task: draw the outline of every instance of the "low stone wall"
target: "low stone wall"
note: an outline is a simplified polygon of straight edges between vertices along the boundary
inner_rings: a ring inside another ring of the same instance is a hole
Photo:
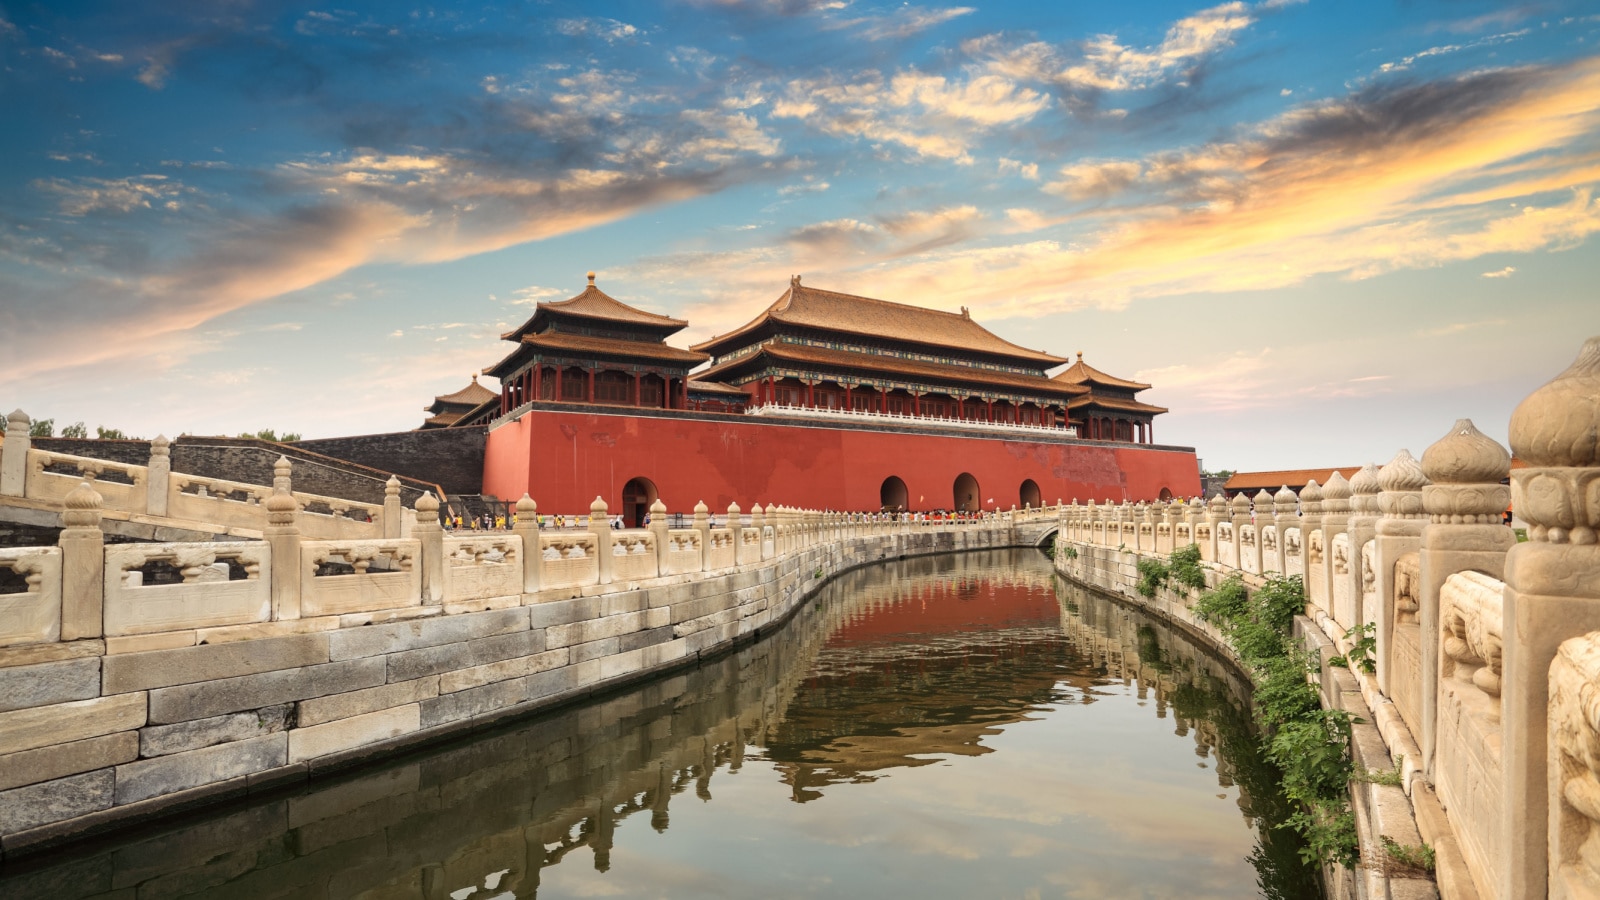
[[[288,445],[397,475],[436,484],[449,496],[478,494],[482,489],[487,430],[483,425],[438,429],[299,441]]]
[[[986,526],[927,526],[794,535],[780,555],[717,572],[665,576],[629,583],[550,588],[509,598],[510,606],[450,614],[436,607],[209,628],[205,643],[193,646],[194,632],[180,633],[177,646],[162,648],[162,634],[35,644],[0,649],[0,852],[9,857],[197,804],[300,782],[402,748],[455,735],[673,669],[753,639],[791,615],[824,581],[845,570],[890,558],[1036,543],[1034,534],[1013,522],[996,520]]]

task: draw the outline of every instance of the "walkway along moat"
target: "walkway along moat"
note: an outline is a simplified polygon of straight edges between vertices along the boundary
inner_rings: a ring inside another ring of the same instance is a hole
[[[310,789],[270,795],[125,837],[19,862],[0,874],[0,896],[78,898],[130,891],[140,897],[399,897],[730,896],[1304,896],[1316,888],[1286,830],[1272,827],[1287,814],[1249,723],[1246,685],[1234,669],[1163,623],[1059,580],[1037,550],[931,555],[845,572],[773,635],[687,671]]]

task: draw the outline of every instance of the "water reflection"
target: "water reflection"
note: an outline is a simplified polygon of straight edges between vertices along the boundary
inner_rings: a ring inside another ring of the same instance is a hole
[[[0,875],[0,897],[452,898],[595,896],[1241,896],[1305,896],[1312,883],[1276,823],[1284,813],[1240,702],[1245,686],[1229,669],[1157,623],[1097,596],[1059,585],[1037,553],[992,553],[907,560],[845,575],[772,639],[644,687],[311,791],[232,809]]]

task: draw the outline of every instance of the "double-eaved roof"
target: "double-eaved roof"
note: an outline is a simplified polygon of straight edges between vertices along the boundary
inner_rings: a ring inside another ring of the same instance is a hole
[[[1053,380],[1067,383],[1084,384],[1127,389],[1135,392],[1147,389],[1152,385],[1119,378],[1110,375],[1092,367],[1083,361],[1083,353],[1079,351],[1075,362],[1065,370],[1053,376]]]
[[[629,326],[659,332],[661,338],[687,327],[687,321],[638,309],[609,296],[595,285],[595,272],[587,272],[588,284],[578,295],[563,301],[537,303],[533,316],[517,328],[502,335],[502,339],[515,341],[530,333],[541,332],[550,319],[569,317],[588,320],[600,325]]]
[[[1029,350],[999,337],[972,320],[965,308],[959,313],[951,313],[877,299],[803,286],[797,276],[780,298],[749,323],[733,331],[692,346],[694,350],[717,356],[758,342],[772,335],[783,325],[882,339],[1007,359],[1021,365],[1045,369],[1067,361],[1041,351]]]

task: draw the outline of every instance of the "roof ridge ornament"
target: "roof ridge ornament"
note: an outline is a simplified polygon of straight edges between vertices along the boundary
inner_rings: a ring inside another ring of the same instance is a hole
[[[587,281],[590,286],[594,286],[596,277],[596,272],[592,270],[587,272]]]

